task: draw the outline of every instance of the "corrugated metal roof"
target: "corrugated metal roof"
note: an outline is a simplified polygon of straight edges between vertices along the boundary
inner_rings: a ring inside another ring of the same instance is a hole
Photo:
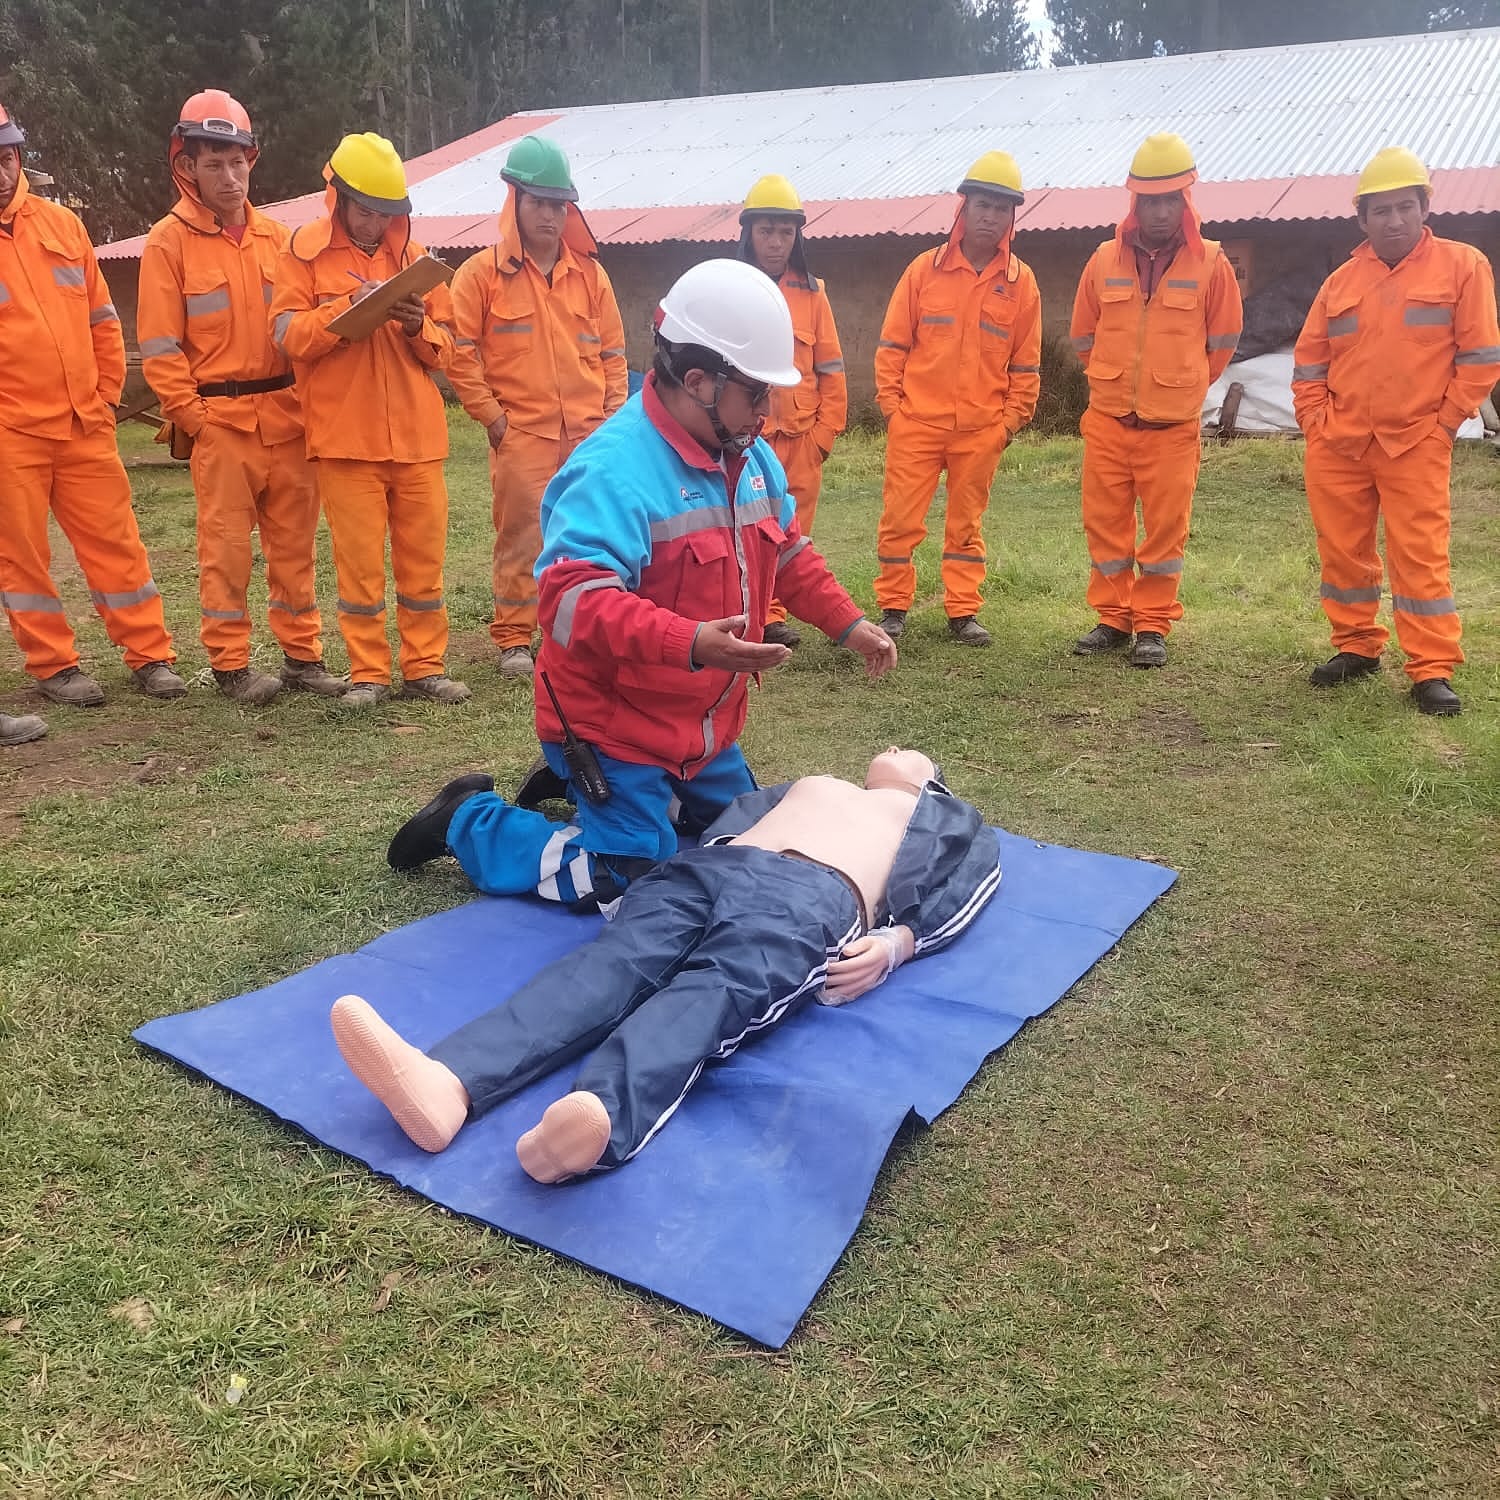
[[[733,239],[737,200],[760,174],[774,170],[791,178],[810,207],[810,234],[937,233],[952,219],[953,189],[975,157],[997,146],[1016,156],[1029,188],[1024,229],[1093,228],[1112,223],[1121,210],[1119,189],[1135,146],[1149,132],[1174,129],[1192,142],[1201,173],[1200,205],[1209,220],[1344,217],[1359,166],[1385,144],[1406,144],[1439,173],[1435,207],[1452,212],[1500,212],[1500,28],[1137,60],[1084,67],[584,107],[516,115],[412,164],[412,199],[419,217],[481,219],[497,212],[504,190],[498,173],[512,139],[541,128],[568,152],[591,224],[602,241],[639,243]]]

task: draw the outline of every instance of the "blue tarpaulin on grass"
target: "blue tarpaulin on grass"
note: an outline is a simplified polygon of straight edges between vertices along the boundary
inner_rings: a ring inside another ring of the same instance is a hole
[[[349,1073],[334,1045],[327,1018],[332,1001],[346,993],[362,994],[407,1038],[425,1048],[504,997],[540,968],[592,934],[600,921],[527,900],[481,899],[407,926],[259,991],[142,1025],[136,1038],[439,1204],[659,1294],[770,1347],[784,1344],[852,1238],[891,1142],[911,1112],[929,1123],[953,1103],[987,1057],[1062,996],[1177,877],[1159,865],[1027,841],[1001,832],[1002,887],[974,925],[951,948],[898,970],[884,986],[842,1009],[810,1006],[721,1065],[711,1067],[659,1136],[625,1167],[552,1188],[534,1184],[516,1163],[515,1141],[571,1083],[572,1068],[561,1070],[462,1130],[449,1150],[432,1157],[409,1142],[382,1107]]]

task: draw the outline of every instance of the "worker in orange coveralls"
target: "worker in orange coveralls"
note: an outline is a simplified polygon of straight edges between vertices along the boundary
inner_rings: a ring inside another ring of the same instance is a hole
[[[443,468],[449,447],[443,398],[431,374],[448,367],[453,356],[452,303],[446,285],[397,301],[385,322],[366,338],[351,342],[328,330],[328,324],[425,251],[411,239],[405,169],[389,140],[370,133],[344,136],[325,168],[327,214],[296,231],[278,260],[270,316],[273,339],[293,361],[305,420],[308,453],[316,462],[319,492],[330,529],[337,578],[339,622],[350,660],[352,685],[339,702],[359,711],[389,698],[391,664],[385,624],[385,543],[388,532],[395,585],[403,695],[448,704],[466,702],[470,690],[445,674],[449,628],[443,590],[448,504]]]
[[[130,485],[117,451],[113,408],[122,393],[126,364],[121,326],[84,226],[70,210],[32,195],[20,159],[25,133],[0,106],[0,598],[29,673],[49,701],[67,706],[93,707],[105,701],[100,685],[80,669],[76,643],[50,572],[49,508],[74,549],[96,609],[143,693],[154,698],[180,698],[186,685],[170,667],[176,656],[132,507]]]
[[[1306,437],[1305,483],[1322,565],[1321,597],[1337,653],[1311,673],[1312,685],[1329,688],[1376,672],[1389,633],[1375,621],[1382,588],[1382,565],[1376,545],[1377,518],[1383,519],[1395,626],[1416,707],[1424,714],[1458,715],[1462,703],[1450,684],[1455,667],[1464,660],[1449,565],[1451,451],[1459,428],[1500,380],[1500,343],[1493,272],[1484,254],[1471,246],[1435,237],[1426,225],[1433,190],[1425,166],[1410,151],[1395,146],[1379,152],[1363,169],[1354,202],[1366,241],[1324,282],[1296,343],[1293,391],[1297,419]]]
[[[755,266],[777,283],[792,315],[799,384],[791,388],[772,388],[770,412],[763,433],[786,472],[788,489],[794,497],[801,534],[811,535],[820,492],[823,465],[847,422],[848,398],[843,354],[825,287],[808,269],[803,233],[806,216],[794,186],[783,176],[772,174],[760,178],[748,192],[740,215],[741,235],[738,257]],[[766,641],[795,649],[801,634],[787,622],[787,610],[779,599],[772,599],[763,636]]]
[[[291,236],[284,226],[264,216],[247,201],[249,178],[258,154],[250,119],[243,106],[222,90],[206,90],[187,100],[169,139],[169,165],[179,200],[149,233],[141,258],[137,326],[143,371],[173,428],[192,438],[191,468],[197,500],[200,635],[221,693],[242,705],[265,705],[286,685],[337,698],[349,684],[324,669],[314,580],[318,498],[290,362],[271,342],[266,316],[277,258]],[[252,534],[258,527],[267,571],[270,626],[284,653],[279,675],[250,666],[251,622],[247,606]]]
[[[469,415],[484,427],[489,441],[494,523],[492,638],[500,651],[500,675],[527,678],[533,673],[532,638],[537,625],[538,595],[534,569],[541,547],[540,510],[544,487],[580,442],[625,402],[629,390],[623,325],[610,280],[598,260],[598,247],[577,206],[578,195],[564,152],[544,137],[526,136],[511,149],[501,175],[508,187],[496,245],[471,257],[458,271],[452,287],[458,348],[448,377]]]
[[[875,592],[887,636],[900,637],[917,588],[913,552],[926,535],[925,520],[942,473],[947,472],[947,510],[941,568],[950,634],[965,646],[988,647],[991,635],[977,621],[987,557],[981,525],[1003,448],[1033,416],[1040,387],[1041,308],[1034,274],[1011,250],[1015,211],[1024,198],[1019,168],[1007,153],[992,150],[977,161],[957,189],[963,198],[946,244],[917,256],[900,279],[888,306],[875,357],[877,403],[889,422]]]
[[[1080,427],[1084,437],[1082,510],[1091,566],[1086,598],[1100,622],[1073,645],[1074,655],[1092,655],[1130,646],[1130,664],[1144,669],[1166,666],[1166,637],[1183,612],[1178,593],[1201,454],[1201,411],[1208,388],[1228,365],[1242,330],[1242,304],[1234,270],[1217,243],[1204,239],[1190,189],[1197,176],[1191,149],[1181,137],[1167,133],[1150,136],[1135,153],[1127,180],[1132,206],[1112,238],[1096,250],[1082,273],[1072,314],[1072,343],[1088,372],[1090,396]],[[1145,535],[1138,543],[1137,499]]]

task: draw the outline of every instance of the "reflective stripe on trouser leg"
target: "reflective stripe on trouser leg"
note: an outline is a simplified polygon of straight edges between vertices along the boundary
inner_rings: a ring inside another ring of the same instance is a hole
[[[1132,599],[1134,630],[1169,634],[1172,624],[1184,615],[1179,590],[1202,447],[1198,421],[1193,420],[1160,430],[1143,429],[1134,433],[1134,471],[1141,509],[1144,534],[1136,551],[1139,572]]]
[[[196,498],[196,532],[199,572],[200,638],[213,669],[226,672],[245,668],[249,664],[252,626],[247,607],[247,591],[252,569],[252,533],[256,524],[256,498],[266,485],[269,455],[256,434],[207,424],[196,436],[189,464]]]
[[[997,427],[952,435],[947,450],[947,495],[942,564],[945,611],[950,619],[976,615],[983,604],[980,590],[986,574],[986,550],[982,524],[989,505],[990,492],[1005,443],[1004,429]]]
[[[581,1066],[573,1087],[599,1096],[612,1122],[611,1138],[598,1167],[615,1168],[643,1148],[670,1119],[708,1062],[728,1059],[747,1038],[771,1029],[820,994],[828,961],[862,930],[862,920],[848,886],[829,870],[750,846],[689,850],[637,883],[626,896],[600,947],[621,952],[620,966],[627,967],[641,931],[661,923],[680,947],[685,905],[698,930],[686,957],[613,1028]],[[664,955],[672,945],[653,946],[652,956]]]
[[[1385,543],[1396,635],[1406,659],[1404,671],[1414,683],[1433,678],[1448,678],[1465,658],[1461,648],[1461,623],[1452,594],[1449,553],[1451,516],[1450,491],[1451,446],[1443,433],[1435,433],[1395,459],[1380,451],[1372,464],[1385,531]]]
[[[770,442],[786,473],[788,489],[795,501],[799,528],[803,535],[811,535],[821,488],[823,458],[810,431],[799,435],[776,434]],[[767,622],[784,622],[788,611],[779,599],[773,599],[767,611]]]
[[[267,569],[268,608],[267,624],[287,657],[308,662],[322,660],[321,618],[316,602],[316,541],[319,505],[314,469],[307,457],[302,435],[269,447],[268,481],[259,501],[259,528]]]
[[[1086,599],[1103,624],[1128,633],[1133,630],[1134,563],[1138,529],[1136,502],[1138,493],[1131,431],[1115,419],[1086,409],[1079,425],[1084,439],[1081,488],[1082,519],[1090,563]]]
[[[878,571],[874,586],[876,601],[881,609],[908,610],[915,599],[917,576],[912,556],[927,534],[926,520],[945,462],[949,433],[898,413],[888,423],[881,514],[877,535]]]
[[[79,562],[96,608],[113,643],[122,649],[127,667],[133,669],[155,662],[171,662],[176,658],[160,598],[132,507],[129,481],[119,457],[113,425],[62,444],[53,471],[52,509]]]
[[[500,448],[490,450],[489,459],[492,494],[492,516],[495,532],[492,561],[494,609],[490,635],[500,649],[530,644],[537,622],[537,585],[533,571],[541,549],[540,506],[544,489],[573,445],[554,439],[544,439],[514,429],[508,430]]]
[[[34,678],[46,678],[80,663],[74,636],[50,576],[50,547],[48,521],[53,479],[53,461],[66,445],[0,429],[0,589],[10,628],[25,659],[25,670]]]
[[[386,580],[385,545],[388,517],[389,464],[345,459],[318,459],[315,464],[318,491],[330,531],[338,594],[337,622],[349,657],[351,681],[389,685],[391,668],[385,616]]]
[[[1335,451],[1316,431],[1306,440],[1304,458],[1305,486],[1321,564],[1320,602],[1328,620],[1334,649],[1371,657],[1380,655],[1388,639],[1388,630],[1375,622],[1381,594],[1382,567],[1376,544],[1379,498],[1369,459],[1379,446],[1372,441],[1365,457],[1352,460]]]
[[[442,591],[448,517],[448,501],[442,460],[428,462],[393,464],[389,514],[392,571],[394,576],[399,636],[399,662],[402,678],[409,681],[444,673],[450,625]]]

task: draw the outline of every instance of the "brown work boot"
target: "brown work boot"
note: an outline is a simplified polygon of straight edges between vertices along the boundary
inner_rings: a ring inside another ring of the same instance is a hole
[[[133,670],[133,675],[141,691],[148,697],[165,700],[183,697],[187,692],[186,682],[165,662],[153,662]]]
[[[48,700],[59,705],[75,707],[92,707],[102,705],[105,700],[103,691],[98,682],[75,665],[49,677],[37,680],[37,687]]]
[[[1129,645],[1132,639],[1131,632],[1101,622],[1074,643],[1072,654],[1083,656],[1105,653]]]
[[[1165,667],[1168,659],[1164,636],[1160,632],[1140,631],[1136,633],[1128,659],[1132,666],[1145,669]]]
[[[280,677],[283,684],[288,688],[306,691],[317,695],[337,698],[343,696],[350,688],[349,680],[330,673],[321,660],[304,661],[284,656]]]
[[[365,710],[388,700],[390,696],[390,689],[386,684],[361,682],[354,684],[336,700],[343,707],[355,710]]]
[[[465,684],[441,674],[434,674],[423,678],[408,680],[403,683],[401,695],[406,698],[420,698],[448,705],[453,705],[467,702],[472,694]]]
[[[35,715],[12,716],[0,712],[0,746],[18,746],[41,739],[47,734],[47,726],[42,717]]]
[[[907,611],[903,609],[884,609],[878,623],[880,628],[890,639],[895,640],[899,639],[904,631],[907,615]]]
[[[502,677],[531,677],[534,672],[534,659],[528,646],[517,645],[501,649],[499,672]]]
[[[213,675],[221,693],[232,701],[245,706],[263,706],[278,696],[282,689],[281,679],[248,666],[239,669],[223,670],[213,669]]]
[[[774,621],[766,624],[763,634],[764,643],[783,646],[794,650],[801,642],[801,633],[786,621]]]
[[[950,617],[948,621],[949,630],[953,639],[961,644],[972,647],[988,647],[991,643],[990,633],[978,623],[977,618],[973,616],[965,617]]]

